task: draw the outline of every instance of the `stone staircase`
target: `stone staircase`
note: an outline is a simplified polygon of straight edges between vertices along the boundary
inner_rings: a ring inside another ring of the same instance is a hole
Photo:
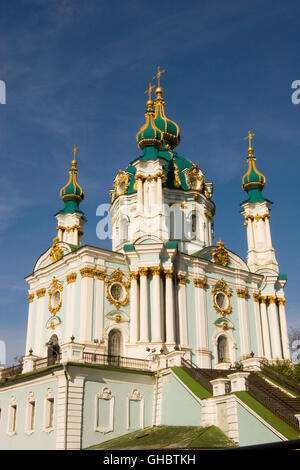
[[[276,372],[276,381],[279,386],[273,385],[270,381],[266,380],[256,372],[252,371],[244,371],[249,373],[247,380],[247,392],[268,409],[294,429],[299,431],[299,423],[294,414],[300,414],[300,398],[291,396],[291,394],[286,392],[279,387],[281,383],[288,387],[292,393],[300,395],[300,386],[295,382]],[[222,370],[212,369],[201,369],[197,367],[189,361],[182,360],[182,368],[192,377],[213,395],[213,387],[210,381],[220,378],[225,379],[231,374],[238,372],[237,369]],[[268,368],[263,368],[263,373],[272,379],[272,370]],[[228,386],[227,393],[232,392]]]

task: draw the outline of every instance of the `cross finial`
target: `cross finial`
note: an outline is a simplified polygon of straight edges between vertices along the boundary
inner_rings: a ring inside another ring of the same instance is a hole
[[[245,140],[249,140],[248,155],[251,156],[253,155],[252,140],[252,139],[255,135],[255,133],[251,133],[250,129],[248,132],[248,136],[243,139]]]
[[[78,148],[75,144],[72,152],[74,157],[75,162],[76,160],[76,153],[78,149]]]
[[[157,79],[158,83],[158,87],[160,87],[160,78],[162,74],[166,72],[166,70],[160,70],[160,66],[158,66],[157,69],[157,73],[153,78],[153,79]]]
[[[153,84],[152,86],[150,81],[149,83],[149,87],[146,91],[145,89],[145,94],[149,93],[148,94],[149,96],[149,100],[151,100],[151,95],[152,89],[156,88],[155,87]]]

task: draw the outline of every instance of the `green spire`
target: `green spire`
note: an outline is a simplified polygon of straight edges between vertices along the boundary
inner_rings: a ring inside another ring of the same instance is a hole
[[[84,194],[82,189],[80,185],[78,184],[77,180],[77,176],[78,172],[77,169],[76,152],[78,149],[75,145],[73,151],[74,158],[71,163],[71,168],[69,172],[69,180],[67,184],[60,190],[60,196],[63,200],[65,204],[65,208],[58,212],[61,213],[66,213],[83,212],[79,209],[79,205],[84,198]]]
[[[262,202],[266,200],[262,194],[266,181],[265,176],[257,170],[256,165],[256,159],[254,155],[254,150],[251,144],[251,140],[254,135],[249,130],[248,135],[245,139],[249,139],[248,156],[247,160],[248,162],[248,170],[242,178],[242,189],[248,193],[248,198],[245,202]]]

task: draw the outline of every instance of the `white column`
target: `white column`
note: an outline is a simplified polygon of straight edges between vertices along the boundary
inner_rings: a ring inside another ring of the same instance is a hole
[[[43,356],[42,345],[42,333],[44,328],[43,327],[43,319],[44,315],[46,298],[45,296],[46,292],[46,288],[41,288],[36,292],[37,298],[38,296],[37,305],[36,323],[35,334],[35,345],[33,349],[33,351],[34,355],[42,357]]]
[[[237,289],[238,310],[239,316],[240,331],[241,349],[241,355],[243,359],[251,353],[250,335],[249,326],[248,310],[247,301],[248,291],[241,289]]]
[[[77,274],[75,273],[69,273],[66,278],[67,282],[66,297],[66,323],[64,343],[69,343],[72,335],[74,335],[74,326],[75,304],[75,295],[76,289],[75,289]]]
[[[265,226],[266,242],[267,248],[272,248],[271,230],[270,227],[269,218],[269,214],[264,220]]]
[[[139,268],[140,280],[140,342],[149,342],[149,335],[148,312],[148,277],[147,279],[148,267]]]
[[[165,300],[166,322],[166,343],[174,345],[176,342],[175,315],[174,291],[173,284],[173,269],[169,269],[164,271],[165,275]]]
[[[103,340],[104,320],[104,287],[105,271],[97,270],[95,271],[96,277],[96,293],[95,324],[95,338],[99,340]]]
[[[205,216],[205,225],[204,234],[205,246],[209,246],[209,235],[208,228],[209,220],[207,216]]]
[[[253,229],[253,220],[250,218],[248,218],[246,222],[247,224],[247,232],[248,250],[249,250],[254,248],[254,244]]]
[[[138,210],[139,212],[143,212],[143,199],[144,201],[143,194],[143,182],[141,177],[139,177],[137,183],[137,198]]]
[[[260,297],[260,307],[262,324],[263,340],[264,350],[264,354],[267,359],[271,359],[271,352],[270,337],[268,321],[267,314],[266,304],[267,298],[265,297]]]
[[[253,294],[254,306],[254,311],[256,330],[257,346],[258,350],[257,351],[258,357],[263,357],[264,353],[263,352],[263,343],[262,328],[260,315],[259,300],[259,294]]]
[[[178,299],[179,321],[179,326],[180,342],[181,346],[188,346],[188,338],[187,317],[186,294],[186,286],[187,276],[182,274],[177,274],[178,288]]]
[[[288,329],[286,320],[285,303],[285,298],[277,298],[279,311],[280,326],[282,342],[283,354],[284,359],[290,359],[290,350],[289,346]]]
[[[207,306],[206,297],[206,293],[205,289],[207,284],[207,280],[194,279],[195,291],[195,301],[196,321],[197,343],[197,353],[198,367],[203,368],[210,368],[211,366],[208,336]]]
[[[272,355],[274,359],[282,359],[282,354],[281,343],[279,323],[278,313],[277,309],[276,300],[277,300],[275,296],[270,296],[272,297],[268,297],[269,303],[269,315],[271,332],[272,348]]]
[[[139,338],[138,336],[139,330],[139,304],[138,281],[138,272],[132,271],[128,274],[130,274],[131,283],[130,294],[130,344],[136,344]]]
[[[26,348],[25,355],[28,355],[31,348],[33,349],[33,344],[32,346],[31,341],[33,341],[31,336],[32,336],[33,317],[34,301],[34,294],[29,294],[28,297],[29,303],[28,312],[27,329],[26,344]]]
[[[80,270],[80,272],[82,277],[81,282],[81,291],[80,314],[80,336],[79,343],[92,342],[92,336],[93,298],[94,269],[90,268],[84,268]]]
[[[151,319],[151,342],[162,342],[162,332],[161,309],[161,294],[160,290],[161,286],[160,273],[160,267],[151,267],[151,270],[153,278],[152,306]]]

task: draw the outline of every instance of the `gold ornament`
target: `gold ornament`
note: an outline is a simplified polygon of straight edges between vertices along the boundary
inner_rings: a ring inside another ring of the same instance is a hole
[[[67,275],[66,278],[67,284],[73,283],[76,282],[77,274],[78,273],[71,273]]]
[[[127,303],[129,299],[129,291],[130,283],[123,279],[124,275],[122,271],[119,268],[112,273],[110,278],[105,280],[106,284],[107,298],[109,302],[113,304],[118,308],[121,306],[125,306]],[[123,293],[123,297],[118,299],[113,297],[112,293],[111,292],[111,288],[114,284],[118,284],[122,289]]]
[[[40,288],[42,289],[37,290],[36,294],[38,298],[44,297],[46,293],[46,289],[44,288]]]
[[[199,167],[195,164],[193,164],[186,172],[186,178],[189,189],[201,191],[203,187],[204,183],[204,177],[200,173]]]
[[[213,301],[215,310],[220,313],[224,316],[231,313],[232,309],[231,302],[231,291],[227,286],[226,282],[222,279],[218,281],[217,281],[216,285],[212,287]],[[227,303],[224,307],[220,306],[217,302],[216,298],[219,293],[223,293],[226,299]]]
[[[248,297],[249,293],[247,289],[243,290],[245,289],[238,289],[236,290],[237,294],[238,297],[246,299]]]
[[[115,321],[116,323],[120,323],[122,319],[121,315],[119,314],[118,313],[115,317]]]
[[[196,288],[200,288],[205,289],[207,284],[207,281],[206,280],[198,279],[194,279],[194,284]]]
[[[63,283],[59,281],[54,277],[53,277],[50,288],[48,289],[49,299],[49,311],[50,311],[52,315],[57,315],[56,314],[60,309],[62,305],[62,301]],[[58,303],[54,306],[52,304],[52,297],[55,292],[59,292],[59,299]]]
[[[85,267],[87,268],[82,268],[80,271],[80,273],[83,279],[85,277],[93,278],[94,276],[95,270],[92,268],[91,268]]]
[[[165,278],[168,279],[173,279],[174,271],[173,269],[166,269],[165,271],[164,269]]]
[[[220,239],[217,243],[217,247],[213,252],[213,258],[215,263],[223,266],[227,266],[229,262],[229,256],[227,251],[224,247],[224,244]]]
[[[57,237],[53,239],[53,244],[50,251],[50,256],[51,260],[53,263],[59,260],[63,257],[63,252],[60,246],[59,245],[59,241],[58,237]]]
[[[29,294],[28,297],[29,303],[32,303],[34,299],[34,294]]]
[[[186,274],[179,273],[178,275],[177,273],[177,280],[178,284],[185,285],[186,285],[186,284],[188,277]]]

